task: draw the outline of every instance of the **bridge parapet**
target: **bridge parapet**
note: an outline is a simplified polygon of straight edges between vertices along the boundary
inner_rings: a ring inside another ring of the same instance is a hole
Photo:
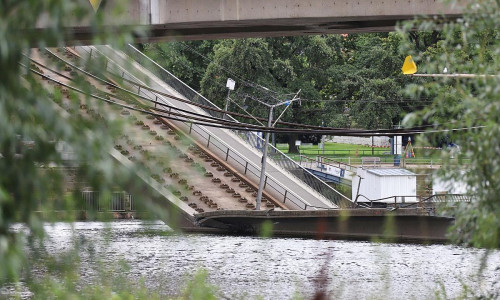
[[[441,16],[448,18],[455,18],[461,15],[470,0],[464,0],[452,5],[436,0],[414,0],[410,1],[388,0],[335,1],[327,0],[254,0],[250,1],[230,0],[134,0],[125,1],[109,0],[102,4],[96,14],[102,14],[106,25],[113,26],[145,26],[150,33],[146,36],[138,37],[138,40],[161,40],[174,38],[180,40],[232,38],[339,33],[366,32],[382,32],[393,31],[397,22],[411,19],[418,15]],[[92,29],[88,20],[76,24],[69,17],[68,31],[73,34],[73,38],[85,42],[91,42]],[[43,17],[38,23],[39,30],[48,27],[51,21]],[[87,3],[90,11],[94,9]],[[78,0],[83,3],[88,1]]]

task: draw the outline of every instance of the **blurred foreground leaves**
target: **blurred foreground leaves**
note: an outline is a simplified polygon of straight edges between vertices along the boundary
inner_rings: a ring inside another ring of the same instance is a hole
[[[18,1],[9,0],[0,2],[0,191],[0,284],[19,280],[23,264],[27,261],[23,251],[26,245],[22,243],[22,234],[11,230],[12,224],[18,222],[26,223],[29,229],[27,233],[30,244],[44,236],[41,215],[34,210],[44,211],[56,208],[61,210],[79,207],[74,198],[66,193],[62,182],[64,175],[61,170],[66,166],[57,145],[62,141],[73,150],[79,162],[77,174],[81,180],[88,182],[94,190],[109,193],[113,188],[130,178],[130,173],[115,166],[108,152],[112,147],[113,136],[120,132],[120,125],[116,121],[86,122],[61,110],[54,102],[60,95],[52,94],[42,87],[41,80],[25,68],[31,64],[25,55],[48,46],[64,46],[72,39],[71,34],[62,29],[69,25],[77,23],[85,19],[94,31],[93,43],[114,45],[131,42],[131,32],[106,32],[102,30],[103,20],[101,14],[94,15],[88,1],[41,0]],[[34,30],[40,22],[44,22],[44,29]]]
[[[478,0],[470,4],[462,17],[454,21],[442,22],[437,20],[427,21],[420,20],[406,24],[403,28],[406,42],[401,45],[400,52],[415,56],[420,73],[442,73],[445,67],[448,73],[462,73],[495,76],[468,78],[453,77],[449,78],[426,78],[422,83],[409,85],[408,92],[416,98],[430,97],[434,99],[431,105],[420,111],[406,116],[406,124],[410,126],[419,125],[437,125],[450,131],[442,133],[426,134],[424,140],[429,144],[435,144],[442,140],[452,141],[460,146],[460,153],[444,152],[445,163],[439,174],[447,181],[466,185],[469,194],[474,196],[472,203],[458,203],[457,208],[452,211],[456,218],[456,223],[452,231],[454,241],[477,247],[500,248],[500,85],[500,2],[493,0]],[[443,40],[420,52],[410,41],[411,32],[415,29],[423,31],[431,31],[442,30]],[[470,165],[463,165],[463,159],[470,159]],[[453,131],[454,128],[462,128],[467,130]],[[452,5],[458,5],[456,1],[450,1]]]

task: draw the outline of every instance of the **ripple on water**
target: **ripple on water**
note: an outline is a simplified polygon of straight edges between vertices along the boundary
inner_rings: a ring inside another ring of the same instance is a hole
[[[252,237],[201,235],[190,234],[184,235],[173,234],[170,228],[161,222],[149,222],[137,220],[122,220],[108,223],[96,222],[78,222],[73,224],[57,223],[45,226],[50,238],[46,248],[53,254],[71,247],[72,234],[76,233],[82,242],[92,244],[92,249],[106,261],[111,262],[123,259],[130,265],[129,276],[134,279],[141,275],[149,287],[162,288],[166,294],[178,293],[188,278],[202,267],[208,270],[210,282],[218,286],[227,298],[239,297],[250,298],[260,295],[267,299],[290,299],[296,291],[310,297],[317,288],[324,288],[334,297],[353,299],[371,297],[389,299],[416,298],[433,298],[440,282],[444,286],[448,297],[452,298],[459,295],[462,290],[462,281],[474,286],[489,290],[500,289],[495,284],[500,281],[500,272],[494,270],[500,266],[500,251],[491,252],[482,276],[477,276],[479,260],[485,251],[443,245],[382,244],[352,241],[323,241],[288,238],[264,239]],[[92,260],[83,260],[83,270],[91,271]]]

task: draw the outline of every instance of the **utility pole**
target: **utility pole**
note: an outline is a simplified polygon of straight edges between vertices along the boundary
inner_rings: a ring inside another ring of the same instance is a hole
[[[374,156],[374,136],[371,137],[371,143],[372,141],[371,145],[372,144],[371,146],[372,150],[371,148],[372,152],[372,156]]]
[[[270,128],[274,127],[286,110],[293,102],[299,100],[298,95],[300,93],[300,89],[296,94],[292,100],[286,101],[272,105],[263,103],[264,104],[269,107],[268,123],[266,127]],[[262,196],[264,185],[265,172],[267,164],[268,146],[269,142],[270,132],[268,131],[265,136],[263,154],[261,162],[261,170],[258,190],[256,200],[256,210],[260,210],[261,204]],[[272,124],[273,112],[275,107],[281,106],[282,104],[287,106],[274,122]]]
[[[322,153],[324,157],[325,154],[325,143],[326,135],[322,135],[321,140],[321,142],[320,142],[322,146]],[[324,120],[322,120],[322,127],[324,127]]]
[[[268,147],[269,139],[269,132],[266,132],[262,159],[261,171],[258,190],[257,194],[256,203],[256,210],[260,210],[262,196],[264,184],[265,170],[266,170],[267,160]],[[272,123],[272,119],[274,106],[270,106],[270,111],[268,116],[268,120],[267,127],[271,127]]]

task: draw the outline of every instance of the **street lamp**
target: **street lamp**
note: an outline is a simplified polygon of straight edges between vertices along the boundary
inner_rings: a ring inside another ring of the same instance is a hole
[[[228,79],[226,85],[227,89],[228,87],[228,92],[226,100],[225,107],[224,111],[228,111],[229,102],[230,98],[229,100],[230,91],[235,89],[235,82],[233,79],[229,78]],[[224,119],[228,118],[227,117],[227,115],[225,112],[223,118]]]
[[[289,100],[272,105],[262,102],[262,104],[266,105],[270,109],[268,117],[268,121],[267,126],[269,128],[274,127],[283,114],[293,101],[299,100],[298,95],[300,93],[300,89],[295,95],[292,100]],[[270,132],[268,131],[265,136],[264,148],[263,152],[261,170],[259,184],[256,201],[256,210],[260,210],[261,203],[264,184],[265,171],[267,163],[268,148]],[[287,106],[275,121],[276,122],[272,123],[273,113],[274,108],[282,105],[286,105]]]

